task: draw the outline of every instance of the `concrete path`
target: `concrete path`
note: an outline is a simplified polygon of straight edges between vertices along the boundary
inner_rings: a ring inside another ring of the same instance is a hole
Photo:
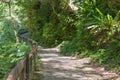
[[[88,58],[77,59],[73,57],[73,58],[65,56],[63,56],[58,52],[56,48],[50,48],[44,49],[40,47],[39,46],[39,51],[38,55],[42,58],[41,59],[43,66],[43,77],[44,75],[43,79],[37,79],[40,80],[118,80],[116,79],[118,75],[117,74],[108,72],[104,70],[105,69],[97,66],[93,66],[91,63],[91,60]]]

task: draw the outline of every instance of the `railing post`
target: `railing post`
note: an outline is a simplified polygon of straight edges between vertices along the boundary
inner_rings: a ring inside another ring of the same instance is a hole
[[[37,57],[37,54],[36,56],[37,52],[37,43],[34,43],[35,52],[34,53],[34,71],[38,70],[36,69],[37,65],[37,59],[36,61]]]
[[[21,41],[25,41],[28,45],[30,43],[32,47],[32,49],[30,53],[26,54],[26,56],[21,60],[19,62],[15,68],[16,69],[13,69],[7,77],[7,80],[30,80],[30,75],[31,77],[30,72],[30,66],[32,66],[30,63],[31,58],[30,60],[30,58],[32,55],[34,63],[34,67],[33,70],[37,70],[36,67],[37,63],[36,65],[37,61],[37,52],[38,44],[34,41],[28,38],[25,38],[20,36],[21,40]]]
[[[25,70],[26,72],[26,67],[24,65],[23,74],[23,79],[21,80],[25,80],[26,79],[26,75]]]
[[[26,80],[29,80],[29,54],[27,54],[26,57]]]

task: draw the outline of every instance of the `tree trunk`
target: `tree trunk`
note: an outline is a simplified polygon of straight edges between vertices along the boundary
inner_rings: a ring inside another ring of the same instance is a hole
[[[8,3],[9,7],[9,15],[11,19],[11,28],[13,29],[16,40],[16,43],[19,43],[19,39],[17,33],[15,26],[14,19],[11,14],[11,7],[10,2]]]

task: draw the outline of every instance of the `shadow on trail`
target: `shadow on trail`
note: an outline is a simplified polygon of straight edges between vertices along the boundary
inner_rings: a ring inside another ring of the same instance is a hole
[[[41,57],[40,61],[41,59],[43,66],[43,77],[44,75],[43,79],[40,80],[115,80],[113,78],[117,76],[116,74],[104,74],[105,70],[103,68],[99,67],[98,67],[91,65],[91,62],[89,58],[77,59],[72,60],[71,57],[65,56],[61,56],[59,52],[57,52],[56,48],[46,48],[48,49],[39,48],[39,56]],[[37,79],[39,80],[41,79]]]

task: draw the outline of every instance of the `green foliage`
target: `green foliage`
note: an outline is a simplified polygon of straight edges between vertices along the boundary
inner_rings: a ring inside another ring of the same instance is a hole
[[[48,0],[40,1],[36,0],[32,1],[30,0],[26,0],[28,1],[23,1],[22,6],[25,9],[23,10],[25,15],[26,19],[22,20],[25,22],[29,29],[30,34],[32,37],[34,39],[39,42],[42,46],[46,46],[51,47],[55,46],[64,40],[68,40],[72,39],[75,35],[76,31],[76,27],[72,24],[74,20],[72,15],[73,13],[73,12],[68,5],[68,1],[64,0]],[[30,4],[26,4],[29,2],[30,2]]]
[[[11,29],[6,26],[0,26],[0,79],[3,80],[4,80],[5,77],[8,72],[11,71],[12,68],[15,67],[16,63],[21,59],[22,59],[26,52],[27,53],[29,49],[29,48],[30,47],[26,46],[26,44],[22,42],[23,43],[15,43],[15,39],[13,35],[12,36],[13,32],[12,34],[13,30],[12,32]],[[1,21],[1,25],[3,25],[6,23],[2,23]]]
[[[61,52],[62,52],[66,55],[72,55],[85,56],[89,56],[93,58],[93,60],[97,61],[102,64],[102,63],[106,63],[108,64],[110,62],[116,64],[112,66],[119,65],[120,53],[119,55],[120,49],[119,51],[120,43],[120,16],[120,5],[120,1],[118,0],[75,0],[74,4],[75,3],[79,9],[77,11],[73,11],[69,5],[68,4],[69,0],[17,0],[19,1],[15,1],[22,13],[18,16],[23,23],[28,26],[28,30],[30,34],[30,37],[34,39],[42,45],[42,46],[47,47],[53,47],[61,43]],[[9,38],[14,40],[14,36]],[[4,11],[2,8],[0,12]],[[8,31],[8,33],[10,32],[12,31]],[[0,6],[0,7],[4,7],[2,6]],[[7,36],[6,32],[5,33]]]
[[[120,54],[119,45],[120,41],[120,12],[118,7],[113,7],[113,5],[117,2],[119,2],[120,1],[116,0],[115,3],[112,4],[112,0],[105,0],[107,1],[101,0],[103,1],[99,0],[82,0],[79,2],[80,1],[76,1],[76,5],[80,6],[77,12],[78,20],[73,23],[75,24],[77,29],[77,33],[75,37],[70,41],[66,41],[62,44],[61,49],[61,50],[64,54],[71,55],[76,54],[79,56],[88,56],[92,57],[93,60],[97,61],[102,64],[104,64],[102,63],[110,65],[113,67],[119,66]],[[108,8],[104,8],[107,6],[108,6]]]
[[[25,45],[25,43],[21,43],[17,44],[10,41],[7,42],[7,40],[5,43],[1,43],[0,45],[2,45],[0,48],[0,53],[1,51],[0,56],[0,79],[5,78],[6,74],[10,71],[12,70],[10,69],[13,69],[18,61],[23,58],[25,54],[28,50],[29,49],[28,46]]]
[[[52,47],[57,45],[61,42],[61,52],[62,52],[66,55],[71,55],[86,56],[90,56],[94,59],[93,60],[97,61],[102,64],[103,63],[109,63],[110,61],[118,65],[119,58],[119,54],[120,32],[120,10],[118,6],[119,6],[120,1],[118,0],[76,0],[75,3],[78,7],[79,8],[77,11],[73,11],[68,4],[69,0],[46,0],[42,1],[36,0],[21,0],[23,1],[19,1],[23,4],[21,5],[24,18],[23,21],[28,27],[31,37],[40,43],[40,45],[44,46],[45,47]]]
[[[23,42],[17,43],[15,42],[15,38],[13,30],[10,25],[11,25],[10,17],[8,17],[8,14],[6,12],[8,6],[2,2],[0,0],[0,3],[3,5],[0,5],[0,80],[5,80],[6,77],[8,73],[9,72],[13,69],[18,61],[23,58],[25,54],[29,51],[30,47],[26,45],[27,44]],[[16,21],[15,24],[18,31],[19,29],[19,23]]]

